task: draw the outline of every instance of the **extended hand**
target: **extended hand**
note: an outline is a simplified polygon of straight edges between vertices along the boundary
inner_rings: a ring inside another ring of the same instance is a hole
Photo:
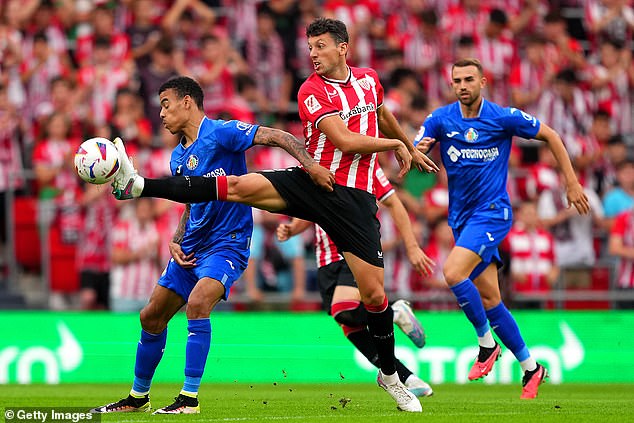
[[[407,148],[404,144],[400,144],[398,148],[395,151],[395,157],[399,165],[400,170],[398,174],[399,178],[403,178],[411,168],[412,156]]]
[[[194,253],[190,253],[189,255],[185,255],[182,249],[180,244],[170,241],[169,244],[169,250],[171,255],[177,264],[186,269],[192,268],[196,266],[196,258],[194,257]]]
[[[333,173],[316,163],[311,166],[305,168],[314,183],[329,192],[332,192],[334,189],[335,178]]]
[[[422,249],[417,248],[415,249],[411,249],[411,251],[407,251],[408,258],[413,267],[419,274],[427,276],[431,274],[436,263],[431,258],[426,255]]]
[[[567,189],[567,198],[569,207],[574,205],[577,210],[580,214],[587,214],[590,210],[589,200],[582,187],[579,183],[577,183]]]
[[[428,156],[416,148],[412,153],[412,161],[415,165],[418,170],[422,172],[423,171],[434,173],[438,172],[439,168],[434,161],[429,158]]]

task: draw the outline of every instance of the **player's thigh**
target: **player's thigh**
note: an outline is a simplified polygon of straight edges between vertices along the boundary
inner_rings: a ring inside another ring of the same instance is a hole
[[[228,176],[227,179],[228,186],[227,191],[227,200],[233,202],[237,202],[249,205],[258,208],[274,212],[286,208],[286,203],[271,183],[267,178],[258,173],[250,173],[240,176]]]
[[[498,278],[498,269],[496,263],[490,263],[478,277],[473,280],[479,292],[485,309],[490,309],[500,303],[501,299]]]
[[[383,286],[384,268],[375,266],[349,252],[344,252],[343,254],[346,261],[351,270],[358,285],[362,301],[365,304],[378,306],[382,303],[385,297],[384,284]]]
[[[349,286],[341,285],[337,285],[334,290],[332,301],[333,304],[338,302],[347,301],[361,301],[361,295],[358,287]]]
[[[455,285],[466,279],[481,261],[481,258],[475,252],[463,247],[457,246],[452,249],[443,266],[443,272],[446,281],[449,286]]]
[[[173,291],[169,289],[157,284],[154,288],[147,305],[140,311],[140,318],[143,329],[147,332],[155,334],[162,332],[169,321],[174,315],[185,303],[184,299]]]
[[[188,319],[193,319],[208,318],[212,310],[215,306],[225,295],[225,287],[219,280],[208,277],[202,277],[196,284],[190,294],[186,309],[186,314]]]

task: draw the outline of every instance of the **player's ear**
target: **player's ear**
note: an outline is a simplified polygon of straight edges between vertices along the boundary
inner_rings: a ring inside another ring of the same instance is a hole
[[[344,42],[340,43],[339,42],[339,47],[340,53],[344,56],[348,55],[347,54],[348,47],[348,43]]]
[[[185,95],[183,98],[183,104],[186,109],[189,109],[192,103],[192,100],[190,96],[189,95]]]

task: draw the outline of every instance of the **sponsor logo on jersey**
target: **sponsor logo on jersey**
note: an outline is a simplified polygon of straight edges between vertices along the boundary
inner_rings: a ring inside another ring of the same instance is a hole
[[[459,134],[459,132],[457,131],[451,131],[450,133],[446,133],[446,136],[449,138],[453,138],[454,136]]]
[[[203,175],[205,177],[209,177],[226,176],[226,173],[223,168],[220,168],[216,169]]]
[[[339,114],[342,120],[346,121],[352,116],[361,114],[375,111],[376,109],[374,103],[370,103],[366,105],[357,105],[351,109],[347,112],[341,111]]]
[[[196,169],[199,163],[199,160],[197,156],[192,154],[192,155],[189,156],[186,163],[186,167],[190,170],[192,170]]]
[[[448,156],[452,162],[457,162],[461,158],[466,159],[479,160],[484,162],[496,160],[499,155],[499,151],[497,147],[495,147],[484,149],[462,149],[458,150],[455,146],[451,145],[447,151]]]
[[[477,131],[473,128],[469,128],[464,134],[466,141],[471,142],[475,142],[478,138],[479,135],[478,135]]]
[[[322,108],[322,106],[321,105],[313,94],[309,95],[304,101],[304,103],[310,113],[313,114]]]

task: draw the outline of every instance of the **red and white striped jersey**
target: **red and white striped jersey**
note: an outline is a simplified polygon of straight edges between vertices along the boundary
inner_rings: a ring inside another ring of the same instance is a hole
[[[620,237],[624,247],[634,248],[634,214],[632,210],[629,210],[620,214],[616,217],[610,232],[610,237]],[[620,257],[617,278],[617,283],[620,288],[634,288],[634,260]]]
[[[327,234],[319,225],[315,224],[315,249],[317,264],[319,268],[329,264],[343,260],[343,258],[332,240]],[[396,192],[381,168],[377,167],[373,180],[374,182],[375,195],[378,201],[383,201]]]
[[[487,63],[485,73],[488,77],[489,93],[489,97],[492,101],[502,105],[510,105],[510,89],[507,81],[510,74],[512,65],[516,57],[516,42],[509,36],[503,35],[497,38],[489,38],[484,35],[476,39],[476,56],[483,63]]]
[[[135,300],[148,299],[160,275],[161,270],[157,261],[159,237],[156,224],[152,222],[147,224],[143,227],[134,219],[120,220],[115,226],[113,232],[113,247],[126,249],[135,252],[156,246],[154,254],[149,254],[140,260],[123,265],[119,264],[113,265],[111,271],[111,297],[115,298]]]
[[[338,149],[319,129],[320,119],[338,114],[351,131],[373,137],[379,137],[378,118],[377,110],[383,103],[384,91],[376,71],[370,68],[350,68],[349,74],[345,81],[332,80],[313,74],[301,85],[298,95],[299,114],[303,124],[307,150],[316,162],[325,167],[335,174],[335,182],[341,185],[373,192],[372,179],[376,166],[376,153],[370,154],[345,153]]]
[[[554,242],[552,235],[548,232],[539,228],[532,231],[527,231],[523,225],[518,223],[514,225],[507,237],[507,241],[510,247],[511,273],[519,275],[525,275],[525,281],[513,281],[514,290],[521,292],[528,292],[545,291],[550,289],[547,279],[547,275],[555,265]]]

